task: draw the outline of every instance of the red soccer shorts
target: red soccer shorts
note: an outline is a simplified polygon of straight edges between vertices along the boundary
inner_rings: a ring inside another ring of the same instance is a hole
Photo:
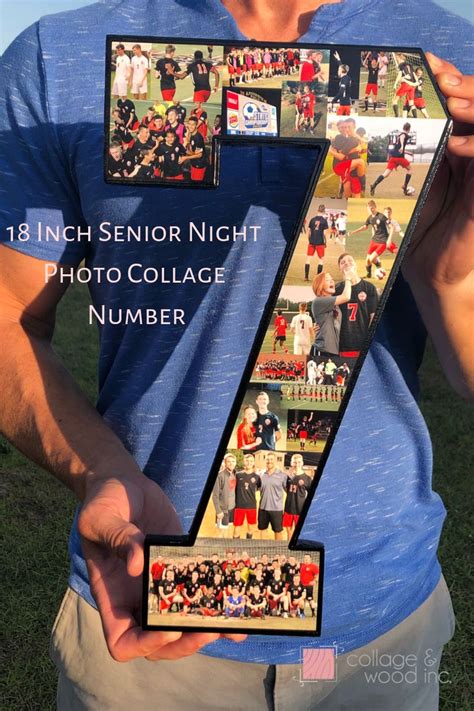
[[[406,169],[410,167],[410,162],[406,158],[402,157],[393,157],[388,160],[387,166],[387,170],[395,170],[400,166]]]
[[[323,245],[316,245],[308,244],[307,251],[307,256],[313,256],[316,251],[318,258],[323,259],[325,255],[325,246]]]
[[[396,93],[396,97],[401,97],[406,96],[408,100],[413,100],[414,98],[415,87],[409,85],[404,82],[403,82],[398,89]]]
[[[342,106],[340,104],[337,110],[337,115],[346,116],[350,116],[351,114],[351,106]]]
[[[367,96],[371,94],[371,92],[375,96],[377,96],[378,92],[378,85],[375,83],[367,83],[366,88],[365,95]]]
[[[211,94],[211,91],[207,90],[197,90],[199,91],[194,91],[194,95],[193,98],[194,102],[204,103],[207,102]]]
[[[244,524],[245,519],[249,525],[256,525],[257,521],[257,514],[256,509],[251,509],[235,508],[234,513],[234,526],[238,527]]]
[[[201,181],[205,178],[206,167],[199,168],[197,167],[191,166],[191,172],[190,170],[191,180],[196,181]]]
[[[308,436],[308,432],[303,430],[304,431],[300,431],[299,436],[300,440],[306,440]]]
[[[394,254],[398,252],[398,247],[393,241],[390,246],[387,247],[390,252],[394,253]]]
[[[230,75],[233,75],[235,72],[235,67],[230,65],[228,65],[227,68]]]
[[[285,512],[283,516],[283,526],[286,528],[291,528],[292,526],[297,524],[299,517],[299,515],[290,514]]]
[[[367,254],[370,255],[374,252],[376,252],[378,256],[381,256],[386,249],[386,244],[384,243],[379,243],[372,241],[371,241],[368,248]]]
[[[421,97],[417,98],[415,96],[414,100],[414,104],[416,108],[421,109],[426,108],[426,104],[425,99]]]
[[[345,182],[349,177],[350,172],[351,168],[351,160],[344,160],[333,166],[333,172],[341,178]]]
[[[161,89],[161,92],[163,100],[168,101],[172,101],[174,97],[176,92],[176,88],[172,89]]]
[[[171,602],[167,602],[166,600],[161,599],[160,602],[160,610],[167,610],[171,607],[172,601]]]

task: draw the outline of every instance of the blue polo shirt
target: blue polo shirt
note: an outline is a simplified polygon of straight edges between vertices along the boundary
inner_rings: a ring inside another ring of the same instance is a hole
[[[185,527],[190,525],[259,319],[304,192],[312,161],[297,148],[225,147],[223,155],[221,184],[216,192],[106,185],[103,179],[103,135],[105,34],[120,34],[193,37],[203,27],[207,38],[245,39],[219,0],[192,3],[184,0],[107,0],[75,11],[45,17],[20,35],[4,54],[0,70],[1,238],[7,242],[6,226],[22,224],[93,226],[91,242],[18,241],[9,246],[40,259],[104,267],[123,267],[137,261],[148,266],[227,267],[225,285],[143,285],[91,283],[91,298],[96,308],[183,308],[187,326],[105,325],[101,327],[98,409],[149,477],[157,480],[177,507]],[[206,654],[261,663],[299,663],[301,647],[337,644],[340,653],[362,646],[397,625],[428,597],[440,578],[436,551],[446,510],[431,487],[432,456],[429,435],[416,403],[417,369],[422,356],[425,333],[408,287],[399,277],[354,392],[303,531],[303,538],[325,542],[326,560],[322,638],[304,640],[288,637],[253,637],[239,646],[223,639],[206,648]],[[301,41],[422,46],[472,72],[472,26],[428,1],[349,0],[320,8]],[[263,237],[254,243],[115,243],[98,241],[98,226],[105,220],[117,225],[179,225],[184,232],[191,219],[211,224],[260,225]],[[75,524],[70,537],[71,586],[93,605]]]

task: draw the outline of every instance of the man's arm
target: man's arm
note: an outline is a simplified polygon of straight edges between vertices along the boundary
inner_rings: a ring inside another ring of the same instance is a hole
[[[215,66],[211,66],[211,71],[214,75],[214,92],[218,91],[220,77],[218,71]]]
[[[49,471],[74,491],[83,504],[78,523],[84,555],[87,563],[92,593],[98,606],[109,651],[116,661],[126,661],[135,657],[160,658],[177,658],[191,654],[219,636],[215,635],[188,636],[177,632],[144,632],[133,613],[140,608],[144,534],[155,532],[171,533],[179,530],[179,522],[171,503],[156,484],[144,476],[131,456],[84,395],[51,347],[56,307],[66,288],[59,283],[59,277],[44,284],[44,262],[2,245],[0,249],[0,341],[2,345],[2,367],[0,371],[0,389],[4,403],[0,411],[0,429],[11,442],[30,458]]]

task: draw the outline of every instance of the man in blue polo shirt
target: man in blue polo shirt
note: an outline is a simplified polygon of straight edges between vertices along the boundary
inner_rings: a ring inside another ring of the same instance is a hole
[[[124,34],[190,37],[202,26],[208,38],[350,43],[380,46],[394,43],[431,49],[466,71],[471,69],[465,49],[473,34],[469,25],[430,2],[362,0],[326,3],[298,0],[276,3],[164,0],[106,0],[73,12],[44,18],[17,38],[2,59],[1,147],[2,245],[0,264],[2,429],[17,446],[75,490],[82,504],[70,538],[71,583],[55,627],[52,649],[60,673],[58,703],[60,709],[190,708],[267,708],[435,709],[438,685],[422,681],[422,662],[430,650],[430,669],[437,668],[442,647],[453,632],[452,610],[435,555],[445,511],[431,487],[431,441],[414,399],[424,336],[418,305],[452,383],[464,395],[473,389],[471,351],[463,325],[473,320],[469,276],[472,265],[472,216],[467,210],[472,183],[466,160],[474,154],[472,129],[449,141],[449,154],[436,181],[404,269],[417,303],[403,279],[398,279],[362,372],[303,531],[303,538],[324,541],[327,555],[322,638],[305,640],[304,647],[338,647],[338,683],[299,685],[300,640],[289,637],[254,637],[239,644],[216,635],[142,632],[136,614],[140,602],[143,533],[175,531],[179,523],[171,502],[178,504],[182,525],[189,525],[246,356],[241,330],[229,331],[234,313],[252,313],[257,323],[307,180],[298,148],[273,151],[252,146],[224,149],[221,182],[217,193],[104,185],[102,162],[105,34]],[[55,307],[67,287],[57,277],[44,284],[44,262],[107,267],[139,262],[173,266],[182,258],[194,266],[226,266],[236,278],[221,289],[130,286],[91,282],[90,289],[94,306],[186,309],[186,326],[102,325],[97,410],[90,406],[50,347]],[[174,242],[114,244],[97,240],[97,227],[105,220],[117,225],[184,225],[197,215],[214,224],[259,224],[272,240],[272,251],[265,249],[265,239],[251,245],[186,245],[186,253]],[[472,124],[473,79],[434,55],[430,60],[456,122]],[[418,683],[367,683],[360,654],[403,654],[418,673]],[[33,231],[36,224],[93,226],[92,241],[39,241]],[[7,226],[29,224],[31,238],[10,240]],[[218,402],[208,374],[226,362],[226,373],[215,370],[219,386]],[[236,206],[235,181],[250,190]],[[260,283],[255,277],[255,263],[266,264]]]

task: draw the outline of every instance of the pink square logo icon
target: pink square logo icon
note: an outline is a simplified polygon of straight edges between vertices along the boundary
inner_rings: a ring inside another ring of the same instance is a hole
[[[334,681],[336,678],[336,651],[335,647],[330,647],[326,648],[303,648],[302,663],[301,681]]]

